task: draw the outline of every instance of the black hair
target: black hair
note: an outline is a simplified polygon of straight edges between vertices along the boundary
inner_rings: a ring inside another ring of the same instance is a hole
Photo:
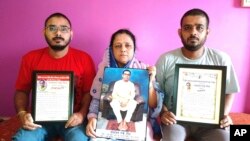
[[[131,76],[131,71],[127,69],[126,69],[124,70],[123,71],[123,75],[124,73],[125,72],[129,72]]]
[[[119,34],[123,34],[124,33],[130,36],[133,42],[134,46],[134,52],[136,48],[136,41],[135,37],[133,33],[127,29],[120,29],[118,30],[114,33],[112,34],[109,47],[112,47],[113,45],[113,41],[114,43],[115,37]]]
[[[70,26],[71,29],[71,23],[67,16],[61,13],[57,13],[59,12],[55,13],[54,13],[50,15],[50,16],[46,18],[45,23],[44,27],[45,26],[46,28],[48,20],[54,17],[61,17],[65,18],[68,22]]]
[[[196,8],[190,10],[186,12],[185,12],[181,19],[180,24],[180,26],[182,26],[183,20],[185,17],[190,16],[202,16],[206,18],[207,24],[207,29],[209,26],[209,18],[208,14],[204,11],[200,9]]]

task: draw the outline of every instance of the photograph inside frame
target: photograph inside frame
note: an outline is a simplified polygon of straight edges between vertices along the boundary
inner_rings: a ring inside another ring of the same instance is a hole
[[[116,139],[130,140],[143,141],[146,139],[146,128],[148,112],[148,100],[149,82],[149,78],[148,71],[144,69],[139,69],[117,68],[110,68],[106,67],[104,72],[101,94],[100,105],[97,122],[96,133],[98,137]]]

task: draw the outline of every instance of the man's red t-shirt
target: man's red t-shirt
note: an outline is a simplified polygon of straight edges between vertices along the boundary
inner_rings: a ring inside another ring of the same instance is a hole
[[[82,95],[90,92],[90,87],[91,89],[92,82],[95,76],[95,69],[93,61],[91,57],[86,53],[82,51],[69,47],[68,53],[63,57],[58,59],[56,59],[50,56],[48,47],[44,48],[32,51],[23,56],[19,73],[16,83],[16,90],[30,92],[30,91],[32,87],[32,74],[33,70],[42,70],[69,71],[73,71],[74,73],[75,86],[74,87],[75,94],[74,105],[74,112],[75,112],[79,111],[81,107]]]

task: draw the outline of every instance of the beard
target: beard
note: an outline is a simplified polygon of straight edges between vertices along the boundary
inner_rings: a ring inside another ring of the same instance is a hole
[[[64,45],[53,45],[51,40],[46,36],[45,37],[46,41],[52,50],[57,51],[61,51],[65,49],[69,44],[71,40],[71,36],[68,40],[65,41],[66,40],[64,38],[60,37],[55,37],[51,39],[54,40],[60,40],[64,41],[66,42],[65,43]]]
[[[200,49],[205,43],[207,36],[206,36],[202,39],[201,40],[198,38],[194,36],[190,36],[189,39],[188,37],[186,41],[182,35],[181,36],[181,40],[184,46],[184,48],[190,51],[196,51]],[[189,40],[195,40],[193,39],[198,40],[198,43],[196,44],[191,41],[191,43],[188,43]]]

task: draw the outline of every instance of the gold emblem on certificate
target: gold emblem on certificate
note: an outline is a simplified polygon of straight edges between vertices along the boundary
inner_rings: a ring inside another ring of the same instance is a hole
[[[32,115],[34,119],[35,122],[63,122],[68,120],[70,115],[72,114],[73,106],[72,107],[74,94],[73,91],[73,72],[69,71],[35,71],[34,70],[33,75],[32,102]]]
[[[175,75],[175,86],[174,91],[175,95],[174,99],[175,105],[174,110],[178,122],[192,122],[200,124],[207,124],[217,126],[219,126],[219,122],[224,114],[224,105],[225,91],[226,71],[226,67],[224,66],[199,65],[182,64],[176,64]]]

